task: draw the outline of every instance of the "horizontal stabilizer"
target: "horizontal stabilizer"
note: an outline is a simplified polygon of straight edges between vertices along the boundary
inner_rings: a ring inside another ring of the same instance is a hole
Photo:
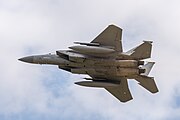
[[[154,80],[155,79],[150,77],[144,76],[139,76],[135,78],[139,83],[137,83],[152,93],[157,93],[158,91],[158,89]]]
[[[132,49],[125,53],[128,55],[129,55],[134,59],[139,60],[149,58],[151,57],[152,41],[143,41],[145,42],[140,45]]]

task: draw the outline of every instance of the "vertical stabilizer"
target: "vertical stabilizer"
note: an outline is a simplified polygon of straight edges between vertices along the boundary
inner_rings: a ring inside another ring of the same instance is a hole
[[[155,63],[156,62],[149,62],[140,68],[145,69],[145,73],[141,73],[141,75],[148,76],[152,68]]]

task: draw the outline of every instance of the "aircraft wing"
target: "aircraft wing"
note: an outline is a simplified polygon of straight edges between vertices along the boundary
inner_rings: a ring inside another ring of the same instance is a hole
[[[122,49],[122,44],[121,40],[122,36],[122,29],[114,25],[109,25],[106,29],[97,36],[91,43],[97,43],[101,46],[105,46],[110,47],[119,52],[120,52],[124,51]]]
[[[127,79],[123,78],[122,78],[119,86],[115,87],[106,87],[105,89],[118,99],[122,102],[126,102],[133,99],[128,87]]]

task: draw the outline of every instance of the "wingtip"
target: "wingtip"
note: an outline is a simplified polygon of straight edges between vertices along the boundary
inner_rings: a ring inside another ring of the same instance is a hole
[[[114,27],[122,30],[122,28],[117,25],[116,25],[112,23],[113,24],[109,24],[109,27]]]
[[[151,44],[153,43],[153,41],[149,41],[145,40],[143,42]]]

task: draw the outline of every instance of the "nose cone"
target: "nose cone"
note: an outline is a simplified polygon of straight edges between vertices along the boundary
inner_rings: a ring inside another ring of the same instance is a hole
[[[24,57],[17,60],[19,60],[23,62],[32,63],[33,63],[33,56],[28,56],[30,57]]]

